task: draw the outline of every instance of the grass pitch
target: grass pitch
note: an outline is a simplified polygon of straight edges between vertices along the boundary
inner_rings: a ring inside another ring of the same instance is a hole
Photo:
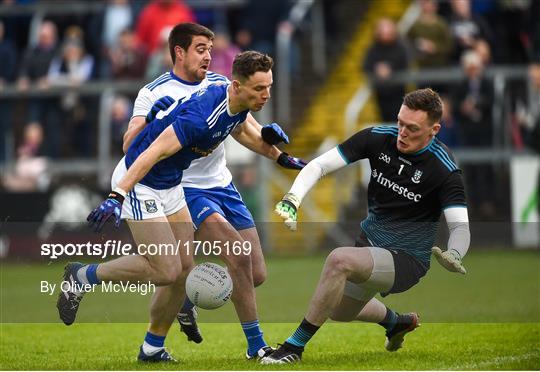
[[[172,365],[141,365],[135,361],[145,330],[149,297],[136,295],[90,294],[83,301],[77,323],[69,327],[59,323],[55,307],[56,296],[38,293],[40,280],[59,281],[62,264],[43,265],[1,264],[0,318],[0,369],[5,370],[154,370],[280,370],[287,369],[310,370],[419,370],[433,369],[484,370],[506,369],[540,370],[540,257],[537,252],[503,251],[472,252],[464,260],[469,274],[462,276],[446,272],[433,262],[431,270],[419,285],[406,293],[387,297],[382,301],[399,311],[416,311],[420,313],[422,326],[407,336],[404,348],[393,354],[384,350],[384,330],[378,325],[357,323],[341,324],[332,322],[324,325],[307,347],[302,364],[295,366],[264,366],[242,359],[246,345],[241,328],[236,322],[232,305],[228,303],[223,309],[201,312],[200,319],[204,342],[199,345],[187,342],[175,323],[165,344],[181,363]],[[257,290],[259,309],[266,340],[273,345],[289,336],[302,318],[324,262],[324,255],[306,258],[273,258],[268,260],[268,281]]]

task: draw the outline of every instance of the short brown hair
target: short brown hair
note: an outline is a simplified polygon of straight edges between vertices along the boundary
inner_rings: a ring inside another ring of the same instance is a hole
[[[176,46],[180,46],[183,49],[187,51],[192,42],[194,36],[204,36],[212,40],[214,39],[214,34],[211,30],[206,27],[199,24],[193,23],[179,23],[172,29],[169,35],[168,40],[169,49],[173,63],[175,63],[176,57],[174,49]]]
[[[420,110],[426,112],[428,118],[432,124],[439,122],[441,119],[443,111],[443,104],[439,94],[430,88],[416,90],[409,93],[404,97],[403,104],[410,109],[416,111]]]
[[[233,78],[243,80],[248,79],[252,75],[260,71],[264,72],[268,72],[273,66],[273,59],[269,56],[265,54],[255,51],[246,51],[236,55],[236,56],[233,62],[232,70],[232,74]]]

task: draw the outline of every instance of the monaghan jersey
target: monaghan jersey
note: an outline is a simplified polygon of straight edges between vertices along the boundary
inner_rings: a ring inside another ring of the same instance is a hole
[[[172,126],[177,137],[183,148],[170,157],[158,162],[139,183],[158,190],[171,188],[181,183],[183,177],[183,173],[195,159],[208,156],[219,147],[232,130],[246,120],[249,110],[233,114],[229,111],[228,102],[227,84],[214,84],[196,92],[187,101],[174,103],[162,118],[157,118],[146,126],[133,141],[125,157],[126,167],[130,167],[141,153],[147,149],[152,143],[168,126]]]
[[[139,92],[134,104],[134,109],[133,116],[146,116],[155,102],[159,99],[167,95],[177,100],[189,97],[195,92],[217,82],[229,82],[226,77],[209,71],[205,79],[200,82],[188,82],[183,80],[178,77],[171,71],[163,74],[142,88]],[[194,160],[189,168],[184,171],[182,179],[182,186],[198,188],[226,187],[232,180],[232,176],[226,165],[224,144],[220,144],[209,156]]]
[[[442,210],[455,206],[466,206],[466,202],[462,176],[448,148],[436,138],[425,148],[414,154],[403,154],[396,148],[398,128],[391,126],[380,126],[360,131],[338,146],[340,153],[346,162],[350,163],[368,157],[371,168],[371,176],[368,188],[368,216],[361,223],[361,227],[371,243],[375,246],[406,251],[428,267],[432,248]]]

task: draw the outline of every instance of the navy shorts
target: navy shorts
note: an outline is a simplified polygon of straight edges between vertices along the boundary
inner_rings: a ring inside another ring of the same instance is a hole
[[[390,248],[385,248],[392,254],[394,261],[394,283],[391,289],[386,293],[381,295],[384,296],[393,293],[400,293],[409,289],[418,283],[423,276],[427,273],[428,267],[425,266],[419,261],[404,251]],[[355,245],[357,247],[363,247],[372,246],[363,231],[361,231],[360,235],[356,238]]]
[[[194,225],[198,228],[203,221],[210,215],[214,213],[218,213],[224,217],[236,230],[241,230],[253,227],[255,226],[252,215],[245,205],[239,193],[232,182],[226,187],[219,187],[204,189],[185,187],[183,188],[186,200]]]

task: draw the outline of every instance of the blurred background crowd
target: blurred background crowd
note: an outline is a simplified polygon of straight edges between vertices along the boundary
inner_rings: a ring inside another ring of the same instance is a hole
[[[1,0],[0,5],[0,160],[2,171],[0,188],[6,196],[14,193],[45,192],[73,179],[90,187],[107,189],[96,180],[105,168],[105,180],[121,153],[122,137],[131,116],[133,100],[142,86],[172,67],[166,38],[173,25],[182,22],[199,22],[216,32],[210,70],[229,77],[233,58],[240,50],[253,49],[270,54],[277,62],[275,74],[287,74],[288,80],[275,75],[274,108],[265,118],[278,121],[283,115],[276,96],[285,83],[291,112],[281,124],[299,144],[293,150],[310,159],[319,149],[320,143],[302,129],[302,122],[328,80],[342,76],[332,72],[344,60],[355,65],[351,73],[363,80],[352,80],[357,90],[359,81],[370,87],[374,114],[368,122],[358,122],[358,128],[372,123],[394,123],[405,92],[415,87],[432,86],[444,97],[445,111],[440,139],[453,149],[482,150],[487,152],[469,152],[469,162],[463,161],[471,204],[481,218],[509,218],[509,201],[502,201],[501,195],[508,192],[508,162],[492,163],[488,152],[540,152],[540,1],[526,0],[361,0],[220,0],[216,1],[148,0],[69,1]],[[246,189],[256,189],[261,180],[254,160],[243,165],[236,182]],[[369,25],[369,43],[350,52],[349,42],[362,25]],[[278,40],[284,35],[292,37],[286,55],[287,61],[280,60]],[[391,14],[370,8],[400,8]],[[344,126],[337,120],[327,120],[330,128]],[[321,68],[314,68],[322,56],[327,60]],[[254,199],[253,209],[259,209],[254,196],[248,192],[245,197]],[[103,158],[110,160],[103,169],[97,164]],[[349,79],[343,78],[338,83],[344,87]]]

